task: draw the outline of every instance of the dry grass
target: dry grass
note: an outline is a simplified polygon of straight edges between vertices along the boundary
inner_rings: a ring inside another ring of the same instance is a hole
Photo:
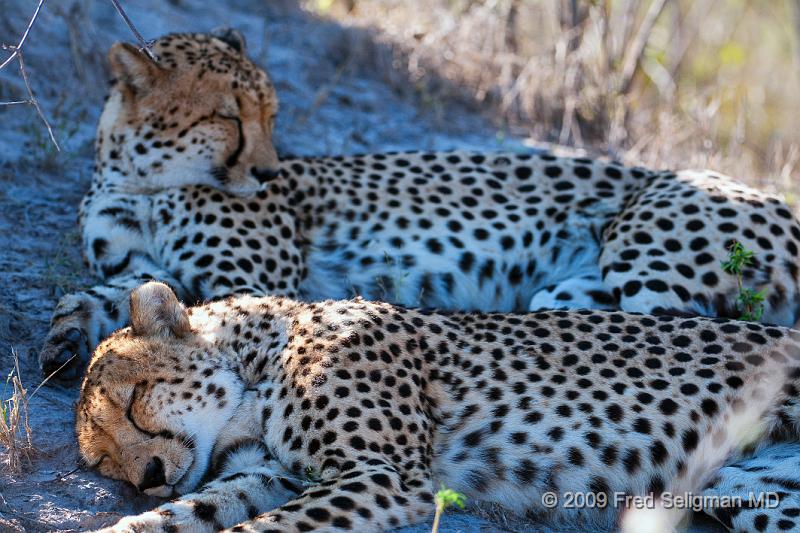
[[[0,444],[5,450],[2,465],[7,472],[12,474],[20,472],[25,463],[29,464],[35,451],[32,440],[32,435],[29,423],[28,397],[27,391],[22,385],[19,360],[17,353],[12,349],[14,366],[7,376],[0,399]]]
[[[795,126],[800,100],[800,0],[657,0],[533,1],[521,0],[307,0],[306,7],[345,24],[371,29],[381,42],[390,44],[395,56],[391,62],[382,61],[388,68],[406,71],[407,78],[428,100],[460,98],[479,104],[497,118],[498,128],[539,141],[569,145],[651,167],[705,167],[720,170],[756,185],[785,193],[791,202],[800,190],[792,177],[800,167],[800,131]]]
[[[42,381],[29,395],[22,383],[20,365],[17,352],[12,347],[12,355],[14,366],[7,376],[0,398],[0,446],[5,449],[0,466],[4,467],[6,473],[13,474],[19,473],[27,463],[29,466],[37,450],[33,443],[31,428],[29,422],[29,403],[41,388],[55,375],[78,355],[75,354]]]

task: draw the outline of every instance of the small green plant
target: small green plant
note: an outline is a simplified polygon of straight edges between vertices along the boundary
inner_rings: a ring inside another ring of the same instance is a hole
[[[436,493],[435,498],[436,510],[431,533],[437,533],[441,517],[447,507],[454,506],[464,509],[466,497],[462,494],[457,492],[442,485],[440,490]]]
[[[316,483],[321,481],[321,476],[320,472],[310,465],[308,465],[305,470],[306,478],[310,481]]]
[[[755,256],[754,252],[745,248],[740,242],[737,241],[730,247],[728,260],[721,263],[722,270],[728,274],[736,276],[739,292],[736,300],[737,304],[737,308],[740,312],[740,319],[747,321],[760,321],[764,312],[764,302],[766,295],[766,289],[759,291],[749,288],[743,286],[742,277],[743,268],[752,264]]]

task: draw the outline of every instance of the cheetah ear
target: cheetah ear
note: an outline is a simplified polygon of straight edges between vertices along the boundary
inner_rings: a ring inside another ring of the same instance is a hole
[[[244,35],[239,31],[233,28],[227,27],[220,27],[212,30],[210,35],[224,42],[232,47],[240,53],[244,54],[246,49],[246,43]]]
[[[183,337],[191,332],[191,327],[186,309],[178,300],[174,292],[165,283],[155,282],[149,282],[132,291],[130,297],[130,318],[134,335],[143,336],[154,336],[165,337],[172,336]]]
[[[129,43],[117,42],[111,48],[108,55],[113,76],[135,91],[144,90],[152,86],[162,70],[157,64],[144,53]]]

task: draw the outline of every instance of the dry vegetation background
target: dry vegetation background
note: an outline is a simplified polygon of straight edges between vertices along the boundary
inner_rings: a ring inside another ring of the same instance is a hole
[[[497,117],[498,135],[521,134],[536,142],[550,142],[584,148],[629,162],[656,167],[709,167],[786,195],[790,203],[798,204],[800,155],[800,0],[307,0],[307,8],[345,24],[377,29],[379,39],[390,44],[394,53],[385,75],[397,78],[399,69],[406,74],[434,109],[438,101],[456,98],[472,99]],[[394,83],[409,83],[405,76]]]

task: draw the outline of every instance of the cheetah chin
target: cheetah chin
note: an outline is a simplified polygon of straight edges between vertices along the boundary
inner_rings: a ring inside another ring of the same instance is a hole
[[[523,314],[437,313],[360,300],[305,303],[279,297],[237,297],[186,309],[166,285],[150,281],[131,294],[131,326],[112,334],[95,352],[82,386],[76,413],[80,455],[104,475],[130,482],[147,495],[182,496],[149,512],[123,519],[112,530],[256,531],[383,530],[425,521],[434,509],[434,492],[443,484],[466,495],[470,502],[497,504],[539,523],[630,529],[635,515],[613,505],[579,508],[547,505],[550,492],[563,499],[569,493],[590,493],[609,502],[621,495],[659,498],[667,494],[714,492],[735,485],[755,451],[770,443],[798,441],[799,431],[800,332],[785,328],[721,319],[654,316],[595,310],[551,311]],[[776,509],[703,509],[731,529],[745,530],[771,519],[784,526],[793,512],[788,499]],[[672,530],[683,518],[682,511],[663,507],[648,515],[658,530]]]

